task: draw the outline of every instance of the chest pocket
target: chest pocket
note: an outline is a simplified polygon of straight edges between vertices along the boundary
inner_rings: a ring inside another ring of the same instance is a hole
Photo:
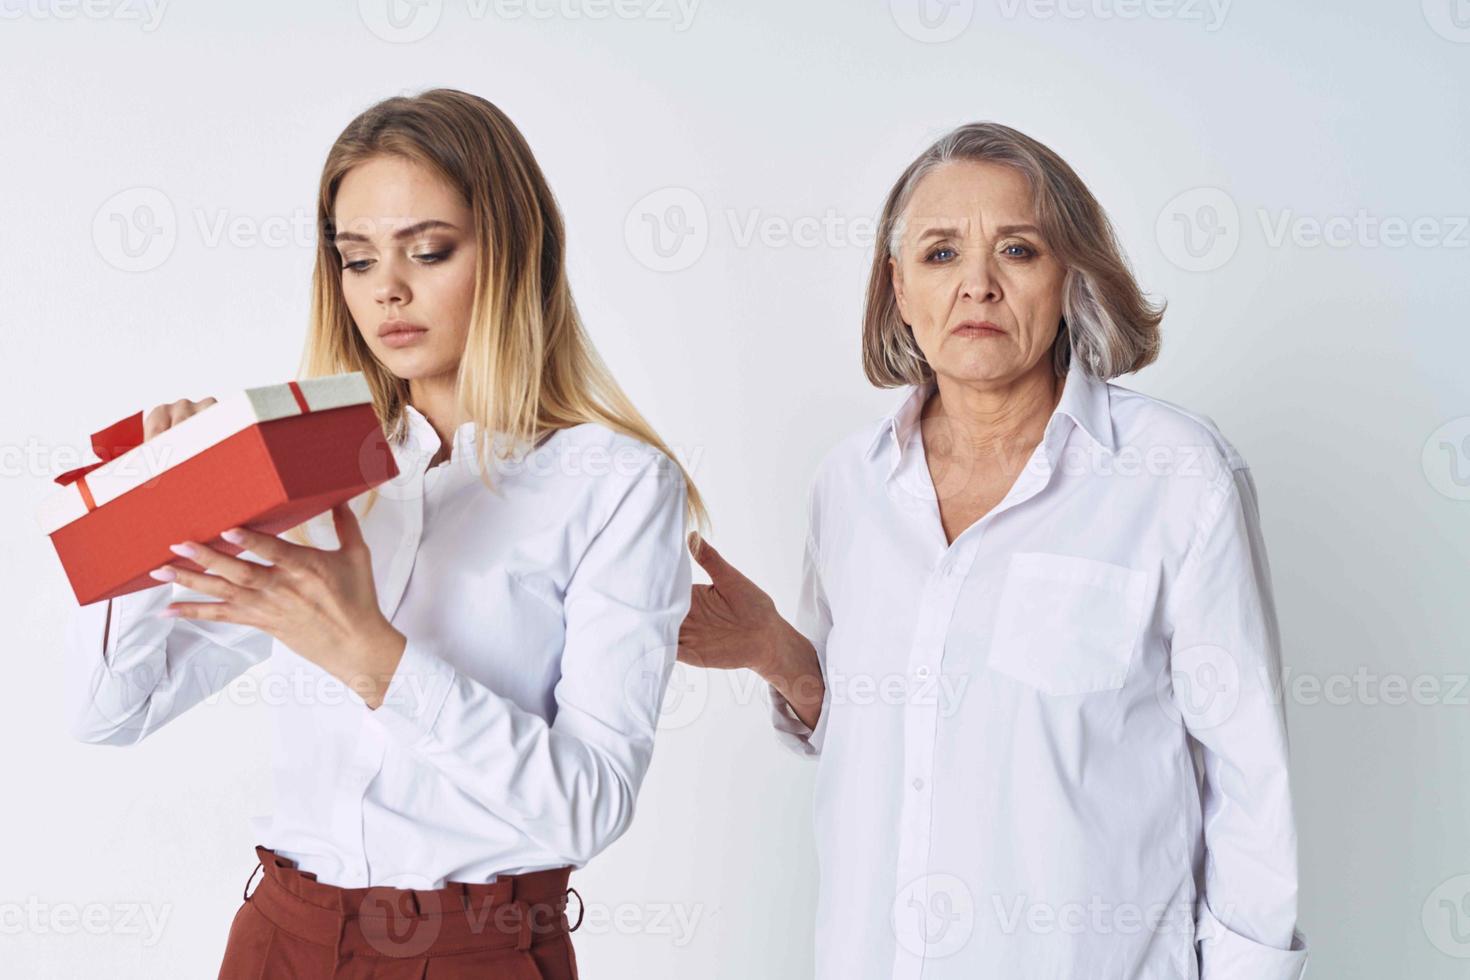
[[[1147,574],[1142,571],[1097,560],[1050,553],[1022,552],[1011,556],[1002,586],[987,664],[994,669],[1052,695],[1076,695],[1122,687],[1134,652],[1146,599]]]

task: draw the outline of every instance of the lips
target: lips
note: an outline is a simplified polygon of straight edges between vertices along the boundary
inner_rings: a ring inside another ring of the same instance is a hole
[[[385,338],[396,333],[410,333],[427,330],[424,326],[401,320],[387,320],[378,329],[378,338]]]
[[[955,326],[951,332],[963,336],[976,336],[999,335],[1005,333],[1000,327],[990,321],[966,320]]]

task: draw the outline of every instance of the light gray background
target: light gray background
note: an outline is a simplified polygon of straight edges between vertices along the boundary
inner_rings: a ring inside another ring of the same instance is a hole
[[[3,397],[5,709],[0,715],[6,795],[0,844],[0,960],[8,977],[212,977],[253,856],[246,816],[268,811],[266,703],[242,687],[203,705],[128,751],[72,743],[64,728],[60,634],[73,599],[33,512],[55,473],[84,461],[90,431],[148,404],[288,379],[297,365],[307,305],[315,183],[328,144],[355,113],[387,95],[448,84],[499,103],[526,133],[567,213],[575,291],[597,343],[638,403],[691,466],[715,513],[714,542],[791,610],[797,589],[805,488],[823,451],[894,402],[861,378],[858,329],[874,216],[895,175],[932,137],[965,120],[1003,120],[1050,144],[1074,165],[1112,214],[1145,288],[1169,300],[1162,362],[1121,382],[1211,415],[1254,466],[1282,618],[1301,847],[1302,925],[1313,945],[1315,978],[1463,977],[1470,962],[1466,565],[1470,558],[1470,341],[1467,335],[1470,6],[1462,1],[1245,2],[934,0],[924,21],[914,1],[706,0],[682,11],[669,0],[479,2],[424,0],[389,17],[386,3],[250,4],[0,1],[0,352],[9,371]],[[811,767],[778,748],[750,675],[690,677],[681,670],[633,830],[574,879],[594,913],[576,939],[585,976],[804,977],[812,959]]]

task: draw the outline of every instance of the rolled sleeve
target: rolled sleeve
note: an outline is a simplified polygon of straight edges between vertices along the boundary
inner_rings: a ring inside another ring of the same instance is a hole
[[[787,701],[773,685],[767,684],[767,691],[773,727],[781,744],[800,755],[814,757],[821,753],[829,712],[825,693],[822,709],[815,728],[809,727],[798,718]]]
[[[1169,600],[1170,650],[1174,673],[1189,673],[1189,665],[1207,665],[1222,686],[1206,708],[1193,704],[1176,685],[1174,700],[1200,765],[1205,862],[1199,914],[1202,980],[1270,980],[1299,976],[1307,958],[1304,938],[1296,928],[1298,886],[1296,836],[1289,776],[1286,718],[1280,693],[1282,664],[1279,633],[1254,484],[1249,470],[1241,463],[1213,490]]]
[[[780,743],[803,757],[814,758],[820,755],[831,711],[831,689],[825,684],[827,644],[833,621],[830,607],[822,580],[817,532],[819,515],[817,502],[820,483],[814,480],[808,495],[808,532],[804,548],[800,596],[794,626],[813,645],[824,682],[823,699],[819,717],[814,728],[808,726],[798,718],[788,702],[773,685],[767,684],[771,723]]]
[[[1305,973],[1307,958],[1305,938],[1299,930],[1293,930],[1291,949],[1282,949],[1258,943],[1228,929],[1212,913],[1207,903],[1200,902],[1196,923],[1196,938],[1199,948],[1201,980],[1299,980]]]

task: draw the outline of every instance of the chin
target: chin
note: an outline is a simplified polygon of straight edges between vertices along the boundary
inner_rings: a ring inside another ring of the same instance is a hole
[[[443,372],[435,367],[441,360],[433,356],[432,352],[410,348],[400,349],[386,348],[378,359],[396,375],[406,380],[433,376]]]
[[[986,357],[957,359],[959,363],[941,364],[936,367],[936,373],[941,374],[952,380],[962,383],[989,383],[1008,379],[1019,373],[1018,367],[1008,358]]]

